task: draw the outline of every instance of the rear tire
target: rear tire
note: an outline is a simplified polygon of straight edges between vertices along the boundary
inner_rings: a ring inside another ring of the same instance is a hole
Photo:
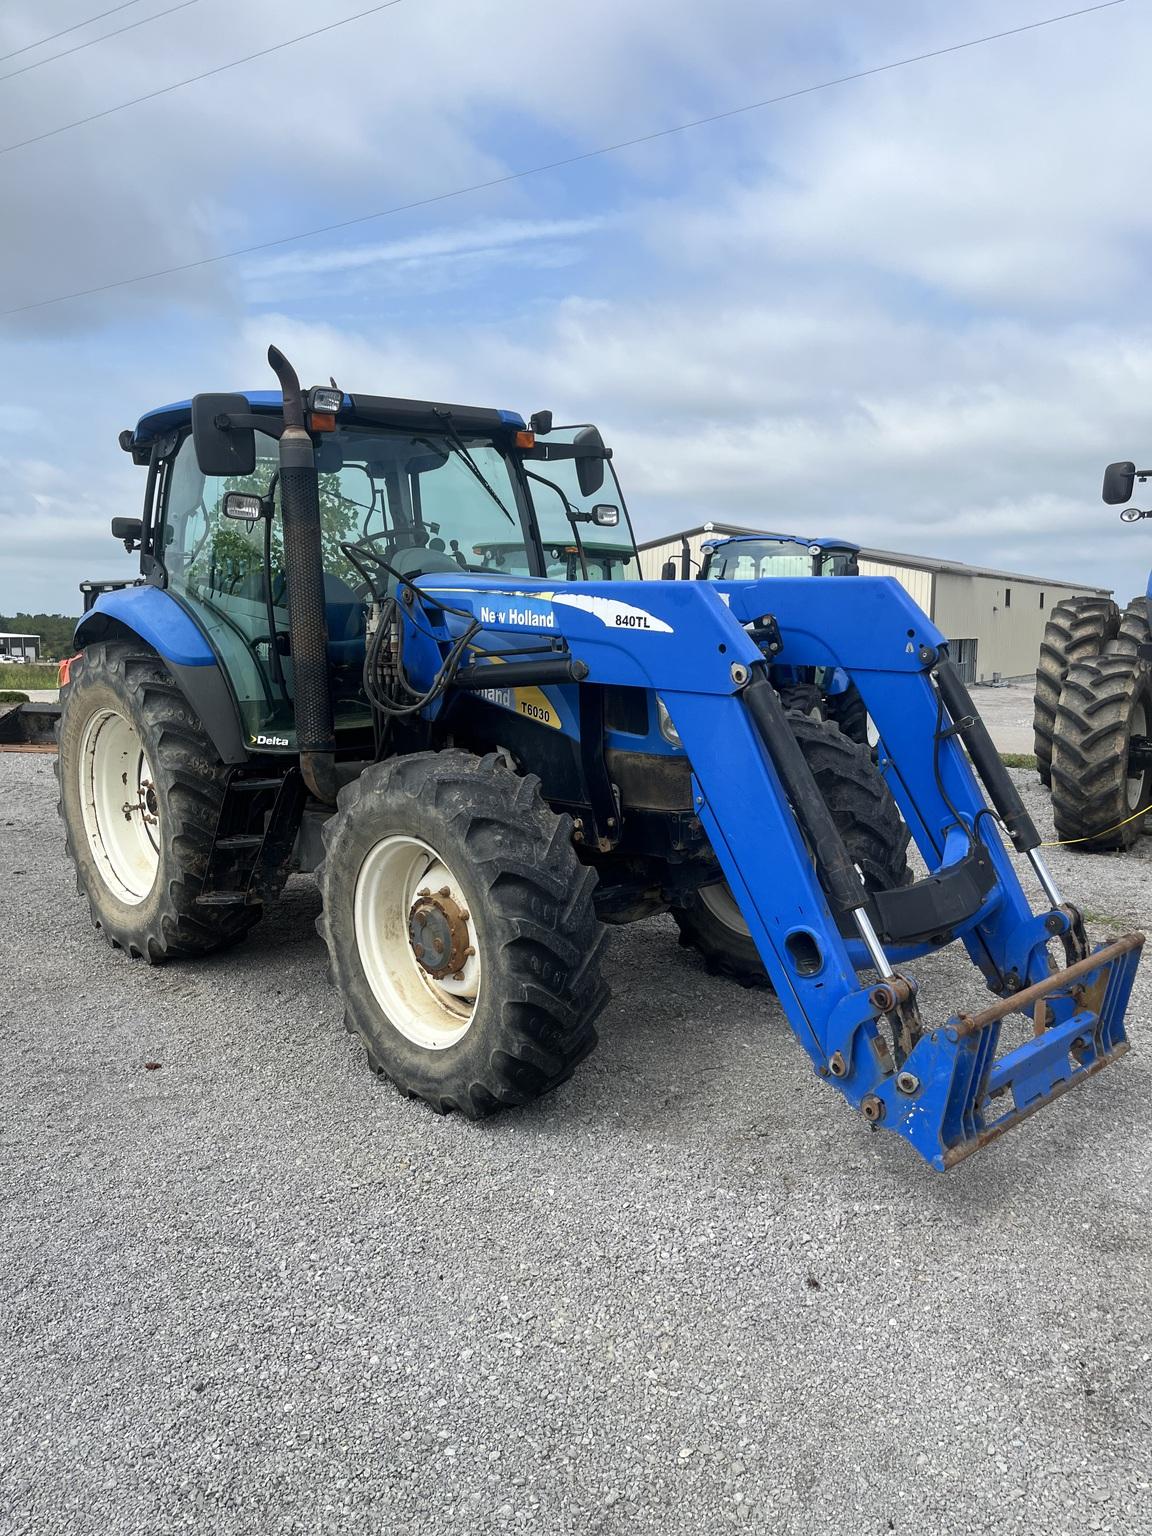
[[[93,924],[112,945],[155,964],[174,958],[202,955],[237,942],[261,918],[261,906],[205,907],[197,906],[229,777],[201,723],[158,655],[139,644],[111,642],[91,645],[72,666],[69,681],[62,691],[56,769],[67,850],[75,866],[78,890],[87,898]]]
[[[911,882],[912,874],[906,858],[910,835],[885,780],[873,763],[867,746],[852,742],[834,723],[817,721],[805,716],[789,715],[789,722],[854,862],[860,866],[867,890],[898,888]],[[727,882],[721,881],[697,891],[687,905],[673,909],[672,915],[680,931],[680,944],[698,950],[711,972],[727,976],[749,987],[770,984],[763,962]]]
[[[1135,844],[1143,829],[1144,815],[1152,806],[1152,770],[1144,769],[1129,775],[1129,756],[1133,735],[1147,738],[1152,729],[1152,675],[1146,665],[1129,656],[1115,654],[1072,666],[1066,678],[1057,714],[1052,765],[1052,801],[1057,838],[1085,851],[1124,850]]]
[[[571,818],[554,814],[541,798],[539,779],[515,775],[500,759],[450,750],[416,754],[377,763],[340,791],[337,812],[324,827],[325,858],[317,873],[324,905],[316,926],[328,947],[331,978],[343,996],[346,1027],[365,1042],[370,1068],[442,1113],[454,1109],[473,1119],[537,1098],[562,1083],[596,1044],[595,1019],[609,997],[599,966],[605,931],[593,912],[594,872],[579,865],[571,840]]]
[[[1044,631],[1037,670],[1034,698],[1034,748],[1040,780],[1047,786],[1051,784],[1054,729],[1061,692],[1070,667],[1079,662],[1094,660],[1118,634],[1121,620],[1117,605],[1109,597],[1084,596],[1063,600],[1053,609]]]

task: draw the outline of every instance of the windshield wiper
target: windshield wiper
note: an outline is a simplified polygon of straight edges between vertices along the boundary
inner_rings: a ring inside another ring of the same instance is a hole
[[[445,433],[450,447],[463,462],[513,526],[518,526],[517,520],[509,510],[478,467],[447,413],[436,411],[437,416],[443,421]],[[437,446],[426,439],[414,439],[427,446],[435,452]]]

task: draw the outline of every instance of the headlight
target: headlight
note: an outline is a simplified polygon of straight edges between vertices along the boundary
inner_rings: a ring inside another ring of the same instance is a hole
[[[683,749],[683,742],[662,699],[657,694],[656,698],[658,711],[659,730],[664,739],[673,746]]]

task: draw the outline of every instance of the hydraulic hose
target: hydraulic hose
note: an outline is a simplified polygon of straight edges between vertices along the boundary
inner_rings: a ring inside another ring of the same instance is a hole
[[[268,360],[280,383],[283,401],[284,429],[279,440],[279,476],[297,738],[302,777],[310,792],[325,803],[336,803],[335,745],[328,656],[328,641],[317,471],[312,440],[304,424],[304,404],[298,376],[286,357],[274,346],[269,348]]]

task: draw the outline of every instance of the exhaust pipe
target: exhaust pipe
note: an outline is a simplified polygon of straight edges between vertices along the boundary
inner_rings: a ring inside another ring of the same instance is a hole
[[[274,346],[269,347],[268,360],[278,379],[283,399],[284,428],[279,443],[279,473],[296,725],[301,775],[311,794],[328,805],[336,803],[335,743],[328,663],[328,643],[317,472],[312,440],[305,426],[304,404],[298,376],[286,357]]]

